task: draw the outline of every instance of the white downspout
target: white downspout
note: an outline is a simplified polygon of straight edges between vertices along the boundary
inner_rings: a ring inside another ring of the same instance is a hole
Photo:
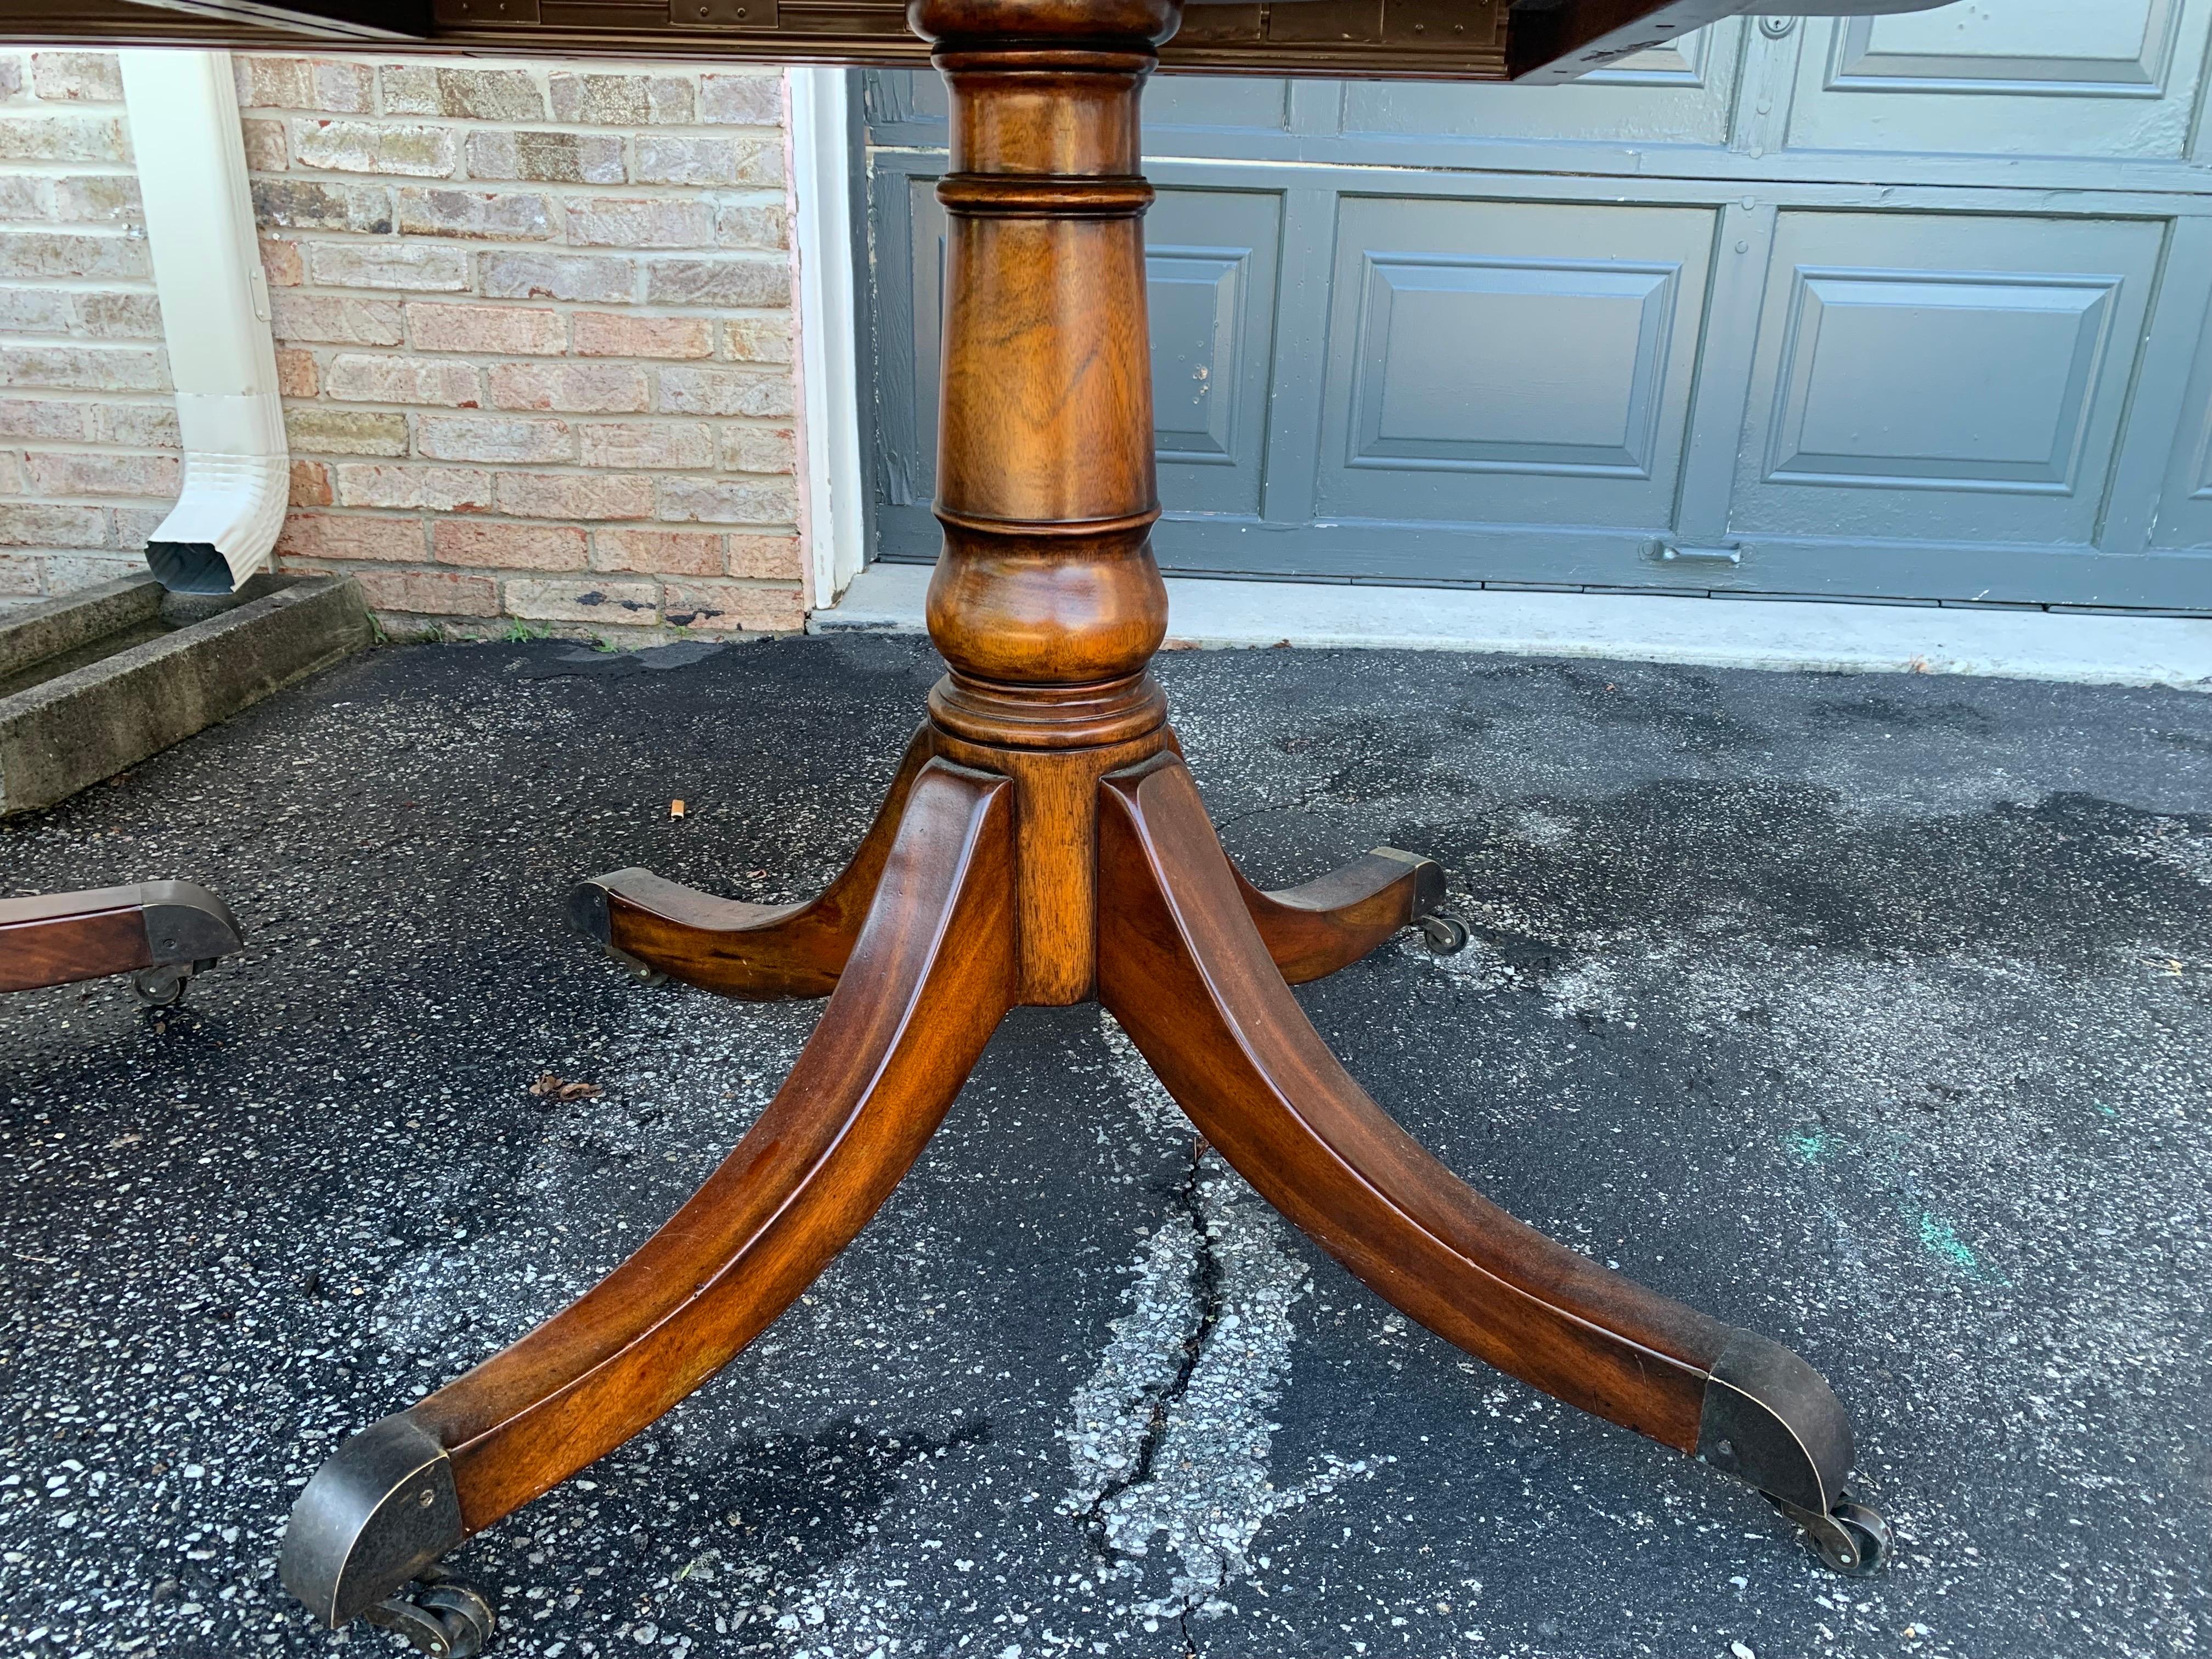
[[[797,349],[801,415],[799,428],[802,526],[809,554],[807,574],[810,609],[832,605],[863,566],[866,500],[860,448],[854,270],[850,217],[850,144],[847,71],[836,68],[794,67],[787,70],[793,242],[798,268]]]
[[[189,592],[228,592],[267,566],[283,523],[289,495],[289,458],[270,329],[268,289],[260,262],[229,52],[180,49],[137,49],[120,52],[124,88],[185,453],[182,493],[173,510],[153,533],[145,550],[149,568],[168,589]]]

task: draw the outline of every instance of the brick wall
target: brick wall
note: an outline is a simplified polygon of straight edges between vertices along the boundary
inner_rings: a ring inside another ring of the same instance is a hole
[[[286,568],[350,570],[392,625],[477,634],[520,623],[601,635],[625,629],[776,630],[802,624],[781,81],[775,72],[238,57],[243,134],[268,275],[293,463],[293,511],[278,551]],[[163,374],[112,58],[44,52],[0,61],[0,443],[25,445],[0,463],[0,590],[58,592],[134,557],[157,501],[176,489],[173,420],[164,428]]]
[[[144,568],[138,550],[180,486],[176,420],[130,155],[117,63],[111,54],[45,52],[0,56],[0,599],[61,592]]]

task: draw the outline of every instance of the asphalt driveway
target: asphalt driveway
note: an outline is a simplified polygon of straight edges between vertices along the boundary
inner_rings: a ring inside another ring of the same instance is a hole
[[[1357,1076],[1453,1167],[1525,1219],[1674,1295],[1792,1345],[1826,1371],[1859,1421],[1863,1489],[1895,1525],[1899,1559],[1879,1580],[1832,1577],[1759,1498],[1708,1470],[1550,1403],[1403,1322],[1295,1235],[1207,1154],[1097,1010],[1023,1011],[1004,1028],[916,1173],[804,1302],[695,1398],[593,1469],[468,1545],[452,1562],[501,1603],[505,1655],[1154,1656],[2163,1656],[2201,1651],[2212,1631],[2212,698],[2184,693],[1911,678],[1797,676],[1437,655],[1267,651],[1163,658],[1180,730],[1231,848],[1264,884],[1303,878],[1382,841],[1442,859],[1476,942],[1443,960],[1407,939],[1299,995]],[[319,1633],[274,1583],[275,1543],[294,1491],[341,1436],[429,1389],[562,1304],[654,1227],[744,1131],[804,1041],[817,1010],[638,986],[568,935],[561,898],[575,877],[633,864],[740,897],[794,897],[825,878],[860,833],[936,666],[918,641],[852,636],[617,658],[553,642],[380,649],[46,814],[0,827],[0,892],[183,876],[223,892],[251,939],[173,1015],[142,1013],[119,981],[0,1000],[0,1649],[27,1655],[381,1653],[389,1638]],[[603,1091],[565,1103],[529,1091],[545,1071]]]

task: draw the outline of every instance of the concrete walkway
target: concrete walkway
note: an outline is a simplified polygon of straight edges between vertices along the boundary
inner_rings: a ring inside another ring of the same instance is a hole
[[[2212,690],[2212,618],[1626,593],[1400,587],[1389,586],[1170,578],[1171,647],[1410,649],[1851,673],[1916,673],[2021,678],[2092,684],[2170,685]],[[834,606],[813,613],[811,631],[922,632],[929,565],[878,563],[861,572]]]
[[[514,1659],[641,1655],[1310,1656],[2175,1656],[2212,1639],[2204,1545],[2212,1510],[2212,702],[2192,693],[1916,677],[1793,675],[1410,652],[1176,653],[1161,663],[1188,747],[1231,848],[1263,883],[1304,877],[1384,841],[1442,858],[1477,944],[1445,961],[1402,943],[1300,995],[1353,1072],[1452,1166],[1524,1218],[1667,1291],[1795,1346],[1857,1413],[1864,1488],[1896,1524],[1899,1559],[1876,1581],[1829,1577],[1761,1501],[1709,1470],[1543,1401],[1396,1317],[1272,1217],[1190,1134],[1096,1010],[1025,1011],[1003,1030],[914,1176],[804,1304],[657,1428],[466,1547],[453,1562],[499,1600]],[[572,878],[633,863],[747,898],[793,896],[826,877],[864,823],[936,665],[916,641],[850,637],[616,658],[555,643],[383,649],[292,690],[55,811],[0,828],[0,881],[16,892],[174,875],[221,890],[250,930],[250,956],[201,979],[184,1014],[142,1015],[117,981],[0,1001],[0,1652],[204,1656],[392,1651],[384,1636],[318,1634],[273,1583],[274,1540],[296,1486],[343,1433],[412,1399],[531,1326],[636,1245],[743,1133],[804,1040],[817,1010],[639,988],[566,936],[560,897]],[[563,1105],[528,1091],[546,1070],[604,1091]]]

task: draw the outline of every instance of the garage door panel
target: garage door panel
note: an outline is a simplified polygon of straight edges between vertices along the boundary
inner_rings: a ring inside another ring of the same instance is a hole
[[[2004,278],[1954,274],[1798,270],[1766,483],[1858,483],[1894,488],[2070,494],[2076,483],[2119,283],[2117,278]],[[1998,391],[1971,421],[1957,418],[1956,390],[1980,384]]]
[[[1801,213],[1780,215],[1733,519],[1738,531],[1902,538],[1934,543],[2091,542],[2097,530],[2134,367],[2133,350],[2158,271],[2165,231],[2160,223],[1935,215]]]
[[[1281,198],[1277,192],[1160,189],[1147,220],[1147,289],[1153,342],[1152,376],[1163,497],[1181,511],[1251,514],[1258,510],[1266,428],[1271,324],[1280,258]],[[925,507],[933,495],[945,224],[933,176],[903,175],[880,179],[876,200],[903,208],[903,223],[888,224],[884,255],[905,254],[906,291],[878,295],[883,343],[896,352],[896,373],[878,373],[878,474],[890,505]]]
[[[1657,443],[1665,359],[1679,266],[1621,267],[1571,261],[1496,261],[1370,255],[1355,356],[1354,416],[1347,466],[1391,469],[1411,460],[1462,470],[1649,478]]]
[[[1966,0],[1938,10],[1889,16],[1848,18],[1805,25],[1814,33],[1802,58],[1789,143],[1802,149],[2181,160],[2186,152],[2211,9],[2197,0]]]
[[[1340,207],[1336,289],[1319,483],[1319,510],[1358,517],[1664,526],[1669,522],[1709,270],[1713,219],[1711,210],[1348,197]]]
[[[1281,244],[1282,206],[1279,194],[1162,189],[1147,218],[1146,250],[1157,454],[1163,498],[1182,511],[1255,514],[1260,506],[1270,368],[1269,346]]]

